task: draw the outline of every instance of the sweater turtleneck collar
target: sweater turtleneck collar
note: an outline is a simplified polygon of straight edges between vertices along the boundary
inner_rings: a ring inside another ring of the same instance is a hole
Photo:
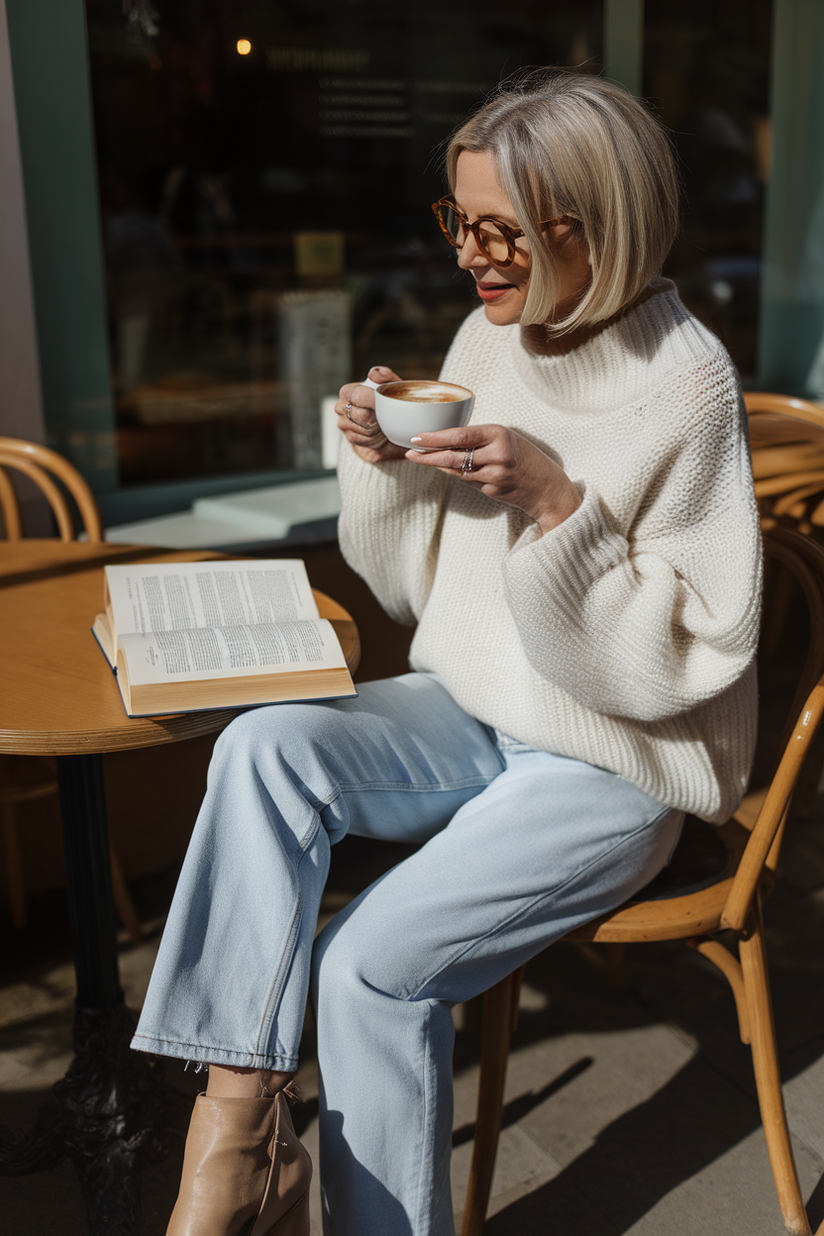
[[[538,356],[550,357],[567,355],[582,346],[632,313],[653,296],[673,286],[669,281],[661,279],[653,279],[631,303],[609,318],[578,329],[565,335],[555,335],[543,324],[535,324],[521,327],[521,341],[524,348]]]
[[[683,307],[674,284],[669,280],[658,277],[651,282],[652,294],[606,324],[602,329],[563,354],[541,355],[525,344],[520,326],[510,327],[510,357],[516,374],[540,397],[571,410],[579,407],[599,411],[620,406],[633,398],[637,390],[647,390],[675,370],[689,368],[691,364],[706,359],[708,331]]]

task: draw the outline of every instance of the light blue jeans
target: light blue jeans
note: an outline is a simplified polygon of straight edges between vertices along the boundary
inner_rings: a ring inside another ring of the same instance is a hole
[[[663,806],[620,777],[580,761],[530,749],[466,715],[434,675],[411,674],[360,686],[357,699],[277,706],[246,712],[216,742],[205,798],[184,864],[133,1045],[142,1050],[200,1061],[294,1071],[311,972],[321,1074],[321,1170],[325,1233],[338,1236],[453,1236],[449,1175],[452,1106],[453,1005],[480,993],[567,931],[624,901],[665,866],[681,831],[682,814]],[[421,844],[421,848],[373,884],[332,921],[313,945],[319,903],[328,871],[330,845],[348,833]]]

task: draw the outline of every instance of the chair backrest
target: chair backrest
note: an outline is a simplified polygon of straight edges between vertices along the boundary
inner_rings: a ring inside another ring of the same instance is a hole
[[[811,532],[815,526],[824,527],[824,408],[810,401],[774,393],[745,392],[744,399],[749,418],[750,440],[755,488],[763,521],[768,528],[779,519],[788,519],[805,532]]]
[[[780,746],[780,757],[765,798],[752,830],[730,890],[722,919],[722,926],[743,931],[766,869],[774,869],[793,793],[805,758],[824,714],[824,548],[811,538],[791,528],[777,527],[765,533],[765,553],[777,559],[794,574],[803,591],[809,608],[810,632],[807,654]]]
[[[811,401],[781,394],[766,392],[746,391],[744,395],[744,402],[749,416],[768,415],[772,414],[783,417],[793,417],[824,429],[824,408]]]
[[[0,508],[3,514],[7,540],[21,540],[22,526],[18,497],[5,469],[11,468],[29,477],[44,494],[54,515],[60,537],[64,542],[75,539],[74,526],[70,508],[64,493],[53,478],[57,479],[73,498],[89,541],[93,543],[101,543],[103,539],[102,523],[96,502],[88,485],[73,466],[55,452],[38,444],[14,438],[0,437]]]

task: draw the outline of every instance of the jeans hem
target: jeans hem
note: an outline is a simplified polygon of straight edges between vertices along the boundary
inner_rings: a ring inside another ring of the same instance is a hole
[[[297,1057],[290,1057],[238,1051],[222,1048],[185,1043],[138,1034],[133,1037],[130,1046],[134,1050],[196,1062],[245,1068],[267,1069],[278,1072],[296,1072],[299,1064]]]

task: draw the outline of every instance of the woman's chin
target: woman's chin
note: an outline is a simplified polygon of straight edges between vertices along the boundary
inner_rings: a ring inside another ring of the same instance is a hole
[[[484,302],[484,310],[486,318],[491,324],[504,326],[519,323],[522,311],[522,304],[507,304],[502,301],[490,302]]]

